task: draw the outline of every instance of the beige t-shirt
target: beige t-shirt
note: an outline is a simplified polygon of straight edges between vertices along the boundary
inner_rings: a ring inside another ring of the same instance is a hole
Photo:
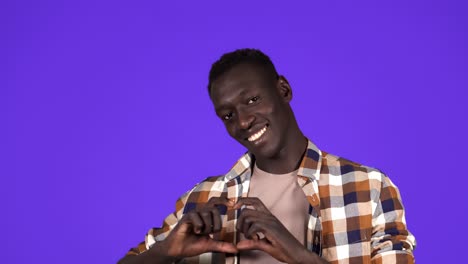
[[[306,237],[306,231],[307,225],[309,204],[303,191],[297,182],[297,170],[286,174],[272,174],[261,170],[255,164],[249,189],[248,197],[258,197],[276,218],[289,230],[291,234],[295,236],[297,240],[304,244]],[[259,250],[243,251],[240,254],[241,264],[256,264],[263,263],[267,264],[282,263],[275,259],[265,252]],[[241,240],[245,239],[241,233]]]

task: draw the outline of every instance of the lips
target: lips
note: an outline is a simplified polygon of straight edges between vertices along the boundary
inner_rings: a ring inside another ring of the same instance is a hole
[[[268,127],[268,125],[265,125],[263,128],[258,131],[247,138],[247,139],[249,142],[253,142],[259,139],[263,136],[266,131]]]

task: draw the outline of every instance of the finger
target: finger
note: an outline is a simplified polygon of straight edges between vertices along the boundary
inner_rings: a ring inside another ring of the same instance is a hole
[[[265,214],[256,210],[252,209],[244,208],[241,212],[238,220],[236,226],[237,230],[243,231],[245,225],[249,225],[252,221],[262,221],[266,219],[266,218]],[[249,223],[246,223],[246,221],[249,218],[253,218],[247,222]]]
[[[251,237],[247,235],[247,233],[253,223],[253,219],[250,217],[246,217],[242,224],[241,228],[242,232],[246,238],[251,239]]]
[[[257,233],[252,235],[251,239],[254,240],[260,240],[265,238],[265,235],[261,232],[257,232]]]
[[[228,207],[230,207],[234,206],[235,203],[231,200],[226,197],[211,197],[207,203],[207,206],[224,205]]]
[[[242,232],[248,230],[248,227],[251,221],[247,220],[250,217],[257,213],[259,213],[255,210],[244,208],[241,212],[236,224],[236,229]]]
[[[196,212],[192,212],[187,215],[187,222],[191,224],[192,228],[192,231],[196,234],[201,234],[203,230],[204,226],[203,221],[199,214]]]
[[[218,209],[214,208],[211,212],[212,213],[212,217],[213,223],[212,221],[213,228],[212,232],[219,232],[221,230],[222,226],[222,222],[220,213]]]
[[[279,249],[275,248],[272,244],[265,239],[261,239],[259,240],[243,240],[239,242],[236,246],[239,251],[250,250],[260,250],[265,252],[271,256],[275,258],[281,262],[289,262],[282,258],[285,256],[281,256],[281,252],[279,252]]]
[[[237,247],[234,244],[226,242],[220,241],[218,241],[210,239],[210,240],[207,247],[207,252],[216,252],[233,253],[237,253],[238,251]]]
[[[265,239],[261,239],[257,240],[243,240],[239,242],[238,242],[236,246],[238,250],[261,250],[265,252],[274,252],[274,249],[272,245]]]
[[[233,209],[238,209],[245,205],[249,205],[254,207],[257,210],[264,213],[270,213],[270,211],[268,209],[259,198],[255,197],[241,197],[236,204],[235,204]]]
[[[202,218],[203,223],[202,234],[208,234],[212,233],[213,223],[212,219],[212,215],[211,211],[203,211],[199,212],[199,213],[201,220]]]
[[[240,227],[247,218],[254,218],[254,220],[262,221],[268,217],[268,215],[265,215],[265,214],[254,209],[244,208],[240,213],[239,218],[237,221],[237,227]]]
[[[225,197],[211,197],[205,206],[205,208],[215,208],[218,212],[213,215],[213,225],[215,224],[215,220],[217,224],[217,220],[218,220],[216,215],[220,215],[220,212],[224,212],[222,213],[225,214],[227,209],[233,207],[235,203],[231,200]],[[221,226],[216,230],[220,230]]]
[[[244,236],[250,239],[256,240],[260,240],[265,237],[264,234],[265,231],[261,223],[257,222],[253,222],[249,227],[244,233]]]

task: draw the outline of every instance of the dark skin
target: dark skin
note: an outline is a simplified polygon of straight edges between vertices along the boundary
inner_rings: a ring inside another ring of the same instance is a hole
[[[223,122],[230,136],[248,149],[255,157],[257,166],[262,170],[275,174],[282,174],[297,170],[307,146],[307,141],[298,126],[289,104],[292,98],[292,90],[287,80],[282,76],[277,78],[256,65],[241,64],[232,68],[213,82],[210,96],[215,108],[216,114]],[[149,250],[137,256],[129,256],[122,259],[119,264],[144,263],[171,263],[182,258],[199,255],[206,252],[215,252],[236,253],[242,250],[262,250],[278,260],[288,263],[328,263],[316,254],[307,250],[283,225],[265,206],[257,197],[239,198],[236,204],[224,198],[217,197],[211,199],[204,207],[186,214],[182,218],[164,241],[158,242]],[[216,205],[224,205],[238,210],[243,206],[250,206],[241,210],[236,228],[247,238],[235,244],[214,240],[208,235],[221,231],[221,217]],[[258,237],[258,233],[264,234],[263,238]]]
[[[215,205],[224,205],[228,207],[233,207],[234,203],[225,198],[217,197],[212,197],[205,206],[185,214],[164,241],[158,242],[146,252],[136,256],[127,256],[120,260],[118,264],[146,264],[173,263],[181,259],[188,257],[196,256],[206,252],[214,252],[237,253],[238,250],[234,244],[212,239],[209,235],[220,231],[222,227],[220,212]]]
[[[236,66],[219,78],[213,83],[211,96],[217,115],[223,122],[230,136],[248,149],[255,157],[257,166],[263,170],[275,174],[283,174],[296,170],[299,166],[307,146],[307,141],[298,126],[291,108],[289,104],[292,99],[292,90],[286,78],[282,76],[277,77],[255,65],[242,64]],[[240,241],[236,246],[238,250],[262,250],[278,260],[288,263],[327,263],[314,253],[307,250],[283,225],[266,207],[257,197],[248,197],[239,199],[233,209],[238,209],[245,205],[251,206],[242,210],[236,226],[237,230],[243,233],[247,240]],[[258,139],[251,141],[249,137],[266,127],[263,135]],[[265,237],[260,239],[256,233],[262,233]]]
[[[240,208],[245,204],[254,208],[252,209],[244,208],[242,211],[236,227],[247,239],[239,242],[236,246],[238,250],[262,250],[281,262],[290,263],[327,263],[316,254],[307,250],[266,207],[257,197],[246,197],[240,199],[238,203],[235,205],[235,209]],[[264,237],[260,239],[258,233],[262,233]]]
[[[246,64],[236,66],[212,83],[211,97],[217,115],[223,122],[229,135],[255,155],[257,166],[261,169],[270,173],[279,174],[289,173],[299,167],[299,163],[307,146],[307,141],[298,126],[289,103],[292,99],[292,90],[287,80],[281,75],[278,79],[257,66]],[[265,134],[257,140],[252,142],[247,138],[263,128],[267,128]]]

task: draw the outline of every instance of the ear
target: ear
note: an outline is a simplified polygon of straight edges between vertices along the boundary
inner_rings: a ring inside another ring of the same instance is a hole
[[[284,76],[280,75],[277,82],[277,88],[281,98],[286,102],[289,103],[292,99],[292,90],[287,80]]]

